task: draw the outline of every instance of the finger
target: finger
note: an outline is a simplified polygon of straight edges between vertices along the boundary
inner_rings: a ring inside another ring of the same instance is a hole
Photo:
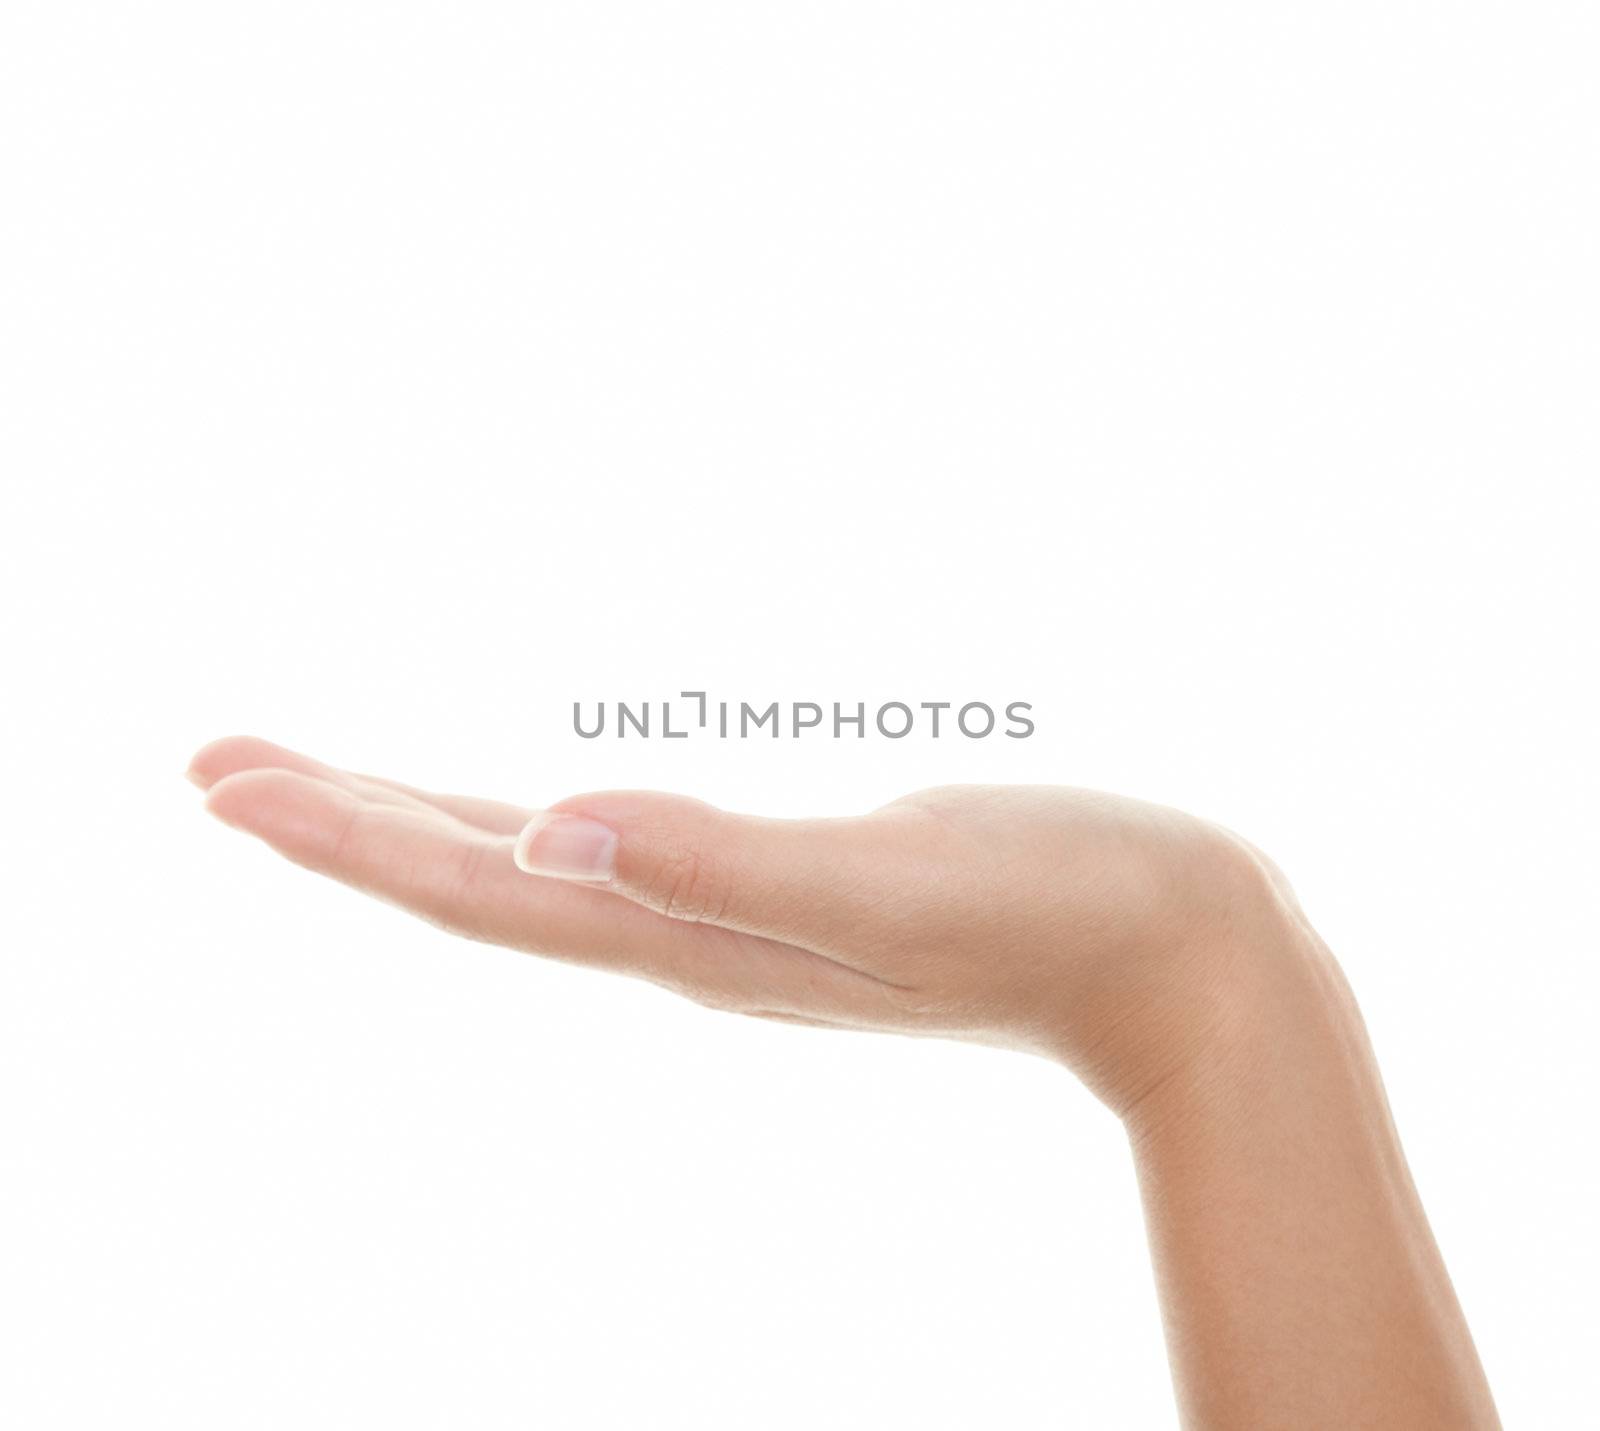
[[[535,816],[518,836],[513,854],[525,872],[608,889],[675,921],[717,925],[834,952],[860,946],[867,933],[882,922],[887,904],[916,893],[918,864],[865,820],[773,820],[728,813],[683,797],[644,792],[615,792],[573,798]]]
[[[594,887],[531,879],[513,865],[511,839],[475,830],[437,811],[371,802],[337,784],[283,768],[257,768],[222,777],[210,788],[206,807],[226,823],[261,838],[286,858],[468,937],[649,978],[705,1003],[749,1012],[772,1011],[859,1021],[880,1021],[894,1012],[882,984],[808,951],[719,929],[676,922]]]
[[[522,807],[477,797],[433,793],[395,781],[333,767],[300,753],[253,736],[232,736],[210,743],[197,752],[190,764],[187,777],[204,790],[232,774],[251,769],[272,768],[290,770],[319,778],[383,803],[424,805],[444,812],[488,832],[502,835],[517,834],[534,812]]]
[[[449,814],[462,821],[490,833],[502,836],[515,836],[536,811],[530,808],[482,797],[429,791],[383,777],[342,772],[373,787],[406,796]]]
[[[255,737],[235,736],[213,742],[196,753],[186,774],[200,788],[208,790],[221,780],[249,770],[285,770],[315,778],[348,791],[370,802],[416,809],[431,808],[416,797],[318,761],[313,758]]]
[[[626,906],[613,911],[599,904],[597,890],[531,889],[509,860],[510,840],[471,828],[435,809],[370,800],[341,784],[282,767],[263,767],[223,777],[209,789],[206,808],[225,823],[257,836],[291,861],[406,908],[457,933],[547,952],[546,946],[570,949],[575,956],[595,955],[627,927],[619,918]]]

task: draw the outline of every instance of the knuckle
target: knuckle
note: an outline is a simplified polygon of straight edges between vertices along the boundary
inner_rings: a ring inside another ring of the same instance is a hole
[[[663,914],[671,918],[692,923],[716,923],[726,912],[729,900],[727,872],[720,862],[697,849],[687,846],[670,848],[658,863],[653,875],[649,892],[649,902]]]
[[[365,830],[366,807],[357,803],[350,808],[328,850],[326,861],[327,867],[335,870],[348,867],[354,864],[361,850],[361,843]]]
[[[446,874],[435,910],[435,922],[463,937],[481,942],[492,942],[482,910],[474,897],[479,885],[487,845],[475,843],[460,851]]]

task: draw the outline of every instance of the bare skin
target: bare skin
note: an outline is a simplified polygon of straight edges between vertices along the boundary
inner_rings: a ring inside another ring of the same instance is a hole
[[[433,793],[329,767],[261,740],[236,736],[203,748],[189,769],[212,813],[295,861],[468,937],[644,977],[715,1008],[787,1021],[968,1039],[1041,1054],[1070,1068],[1124,1121],[1139,1172],[1182,1424],[1192,1428],[1486,1428],[1500,1425],[1472,1342],[1405,1164],[1364,1028],[1336,962],[1306,921],[1282,875],[1243,839],[1180,812],[1091,792],[1048,787],[955,787],[918,793],[860,818],[781,821],[725,813],[684,797],[625,791],[574,797],[546,811]]]

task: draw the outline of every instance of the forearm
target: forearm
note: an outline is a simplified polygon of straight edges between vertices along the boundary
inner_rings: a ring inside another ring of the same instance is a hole
[[[1335,963],[1310,931],[1293,926],[1275,944],[1230,961],[1229,1001],[1212,1054],[1155,1090],[1128,1116],[1183,1425],[1195,1428],[1480,1428],[1500,1425],[1476,1353],[1407,1168],[1360,1015]]]

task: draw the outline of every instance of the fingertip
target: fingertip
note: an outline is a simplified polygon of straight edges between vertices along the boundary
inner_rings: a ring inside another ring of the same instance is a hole
[[[200,748],[191,759],[184,777],[203,790],[208,790],[220,780],[240,771],[277,763],[284,753],[281,748],[260,738],[247,735],[231,735],[210,742]]]
[[[269,778],[277,772],[251,769],[228,774],[213,775],[203,771],[190,777],[206,791],[203,808],[224,823],[238,827],[244,825],[260,807],[264,797],[270,797],[275,782]]]
[[[512,851],[514,864],[524,873],[562,879],[596,882],[609,881],[615,870],[619,836],[614,829],[595,820],[561,811],[543,811],[535,814],[516,837]]]
[[[207,812],[228,826],[261,838],[289,857],[304,861],[319,856],[343,828],[353,808],[362,804],[354,795],[328,783],[291,771],[273,768],[256,768],[237,772],[218,779],[208,791],[203,805]]]
[[[530,861],[530,848],[541,829],[547,824],[550,818],[549,812],[540,811],[534,814],[515,837],[512,851],[513,861],[517,868],[526,873],[536,873]]]

